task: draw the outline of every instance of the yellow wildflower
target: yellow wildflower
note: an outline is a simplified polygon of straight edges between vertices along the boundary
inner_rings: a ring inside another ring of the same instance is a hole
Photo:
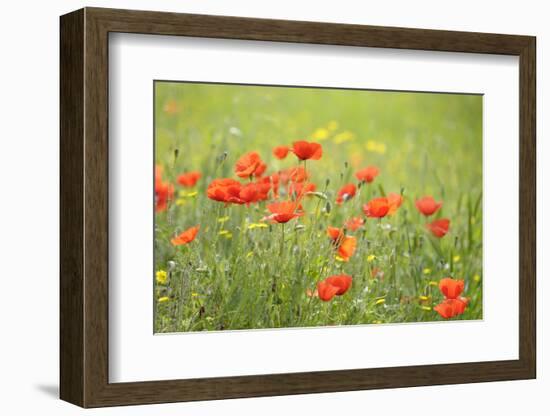
[[[163,303],[168,301],[171,299],[167,296],[162,296],[164,297],[160,297],[158,300],[159,303]]]
[[[264,223],[252,223],[248,225],[248,229],[253,230],[251,229],[260,228],[268,228],[268,225]]]
[[[375,305],[385,304],[383,303],[385,303],[385,299],[383,297],[382,299],[378,299],[375,303]]]
[[[461,257],[459,256],[461,255],[455,255],[453,258],[453,262],[455,263],[459,262]]]
[[[223,216],[225,217],[221,217],[216,220],[220,223],[222,223],[228,221],[230,217],[228,216]]]
[[[323,140],[327,139],[329,135],[329,131],[327,129],[323,128],[319,128],[315,130],[316,131],[312,134],[312,138],[318,140]]]
[[[421,309],[425,311],[432,311],[432,308],[428,306],[422,306]]]
[[[424,301],[428,301],[429,299],[429,297],[427,296],[421,295],[423,296],[419,296],[419,300]]]
[[[183,198],[190,197],[194,197],[198,195],[198,191],[188,191],[180,190],[178,194],[179,196]]]
[[[156,272],[156,282],[160,284],[166,284],[168,277],[167,272],[163,270],[160,270]]]
[[[385,154],[386,150],[386,145],[383,143],[377,142],[373,140],[368,140],[366,144],[365,145],[365,149],[366,147],[367,151],[381,154]]]
[[[176,201],[176,205],[178,206],[182,206],[186,204],[186,200],[182,198],[178,198]]]
[[[429,284],[431,286],[437,286],[439,285],[438,282],[434,281],[430,281]]]
[[[367,256],[367,262],[369,262],[369,263],[375,260],[376,258],[376,256],[372,254],[371,254]]]
[[[333,141],[336,144],[340,144],[355,139],[355,134],[349,131],[344,131],[334,136]]]
[[[424,268],[423,270],[423,274],[427,275],[431,273],[432,270],[429,268]]]
[[[479,274],[475,274],[473,277],[473,279],[475,282],[479,282],[481,280],[481,276]]]
[[[232,237],[232,233],[230,231],[226,230],[222,230],[217,233],[221,236],[223,236],[228,239],[231,239]]]

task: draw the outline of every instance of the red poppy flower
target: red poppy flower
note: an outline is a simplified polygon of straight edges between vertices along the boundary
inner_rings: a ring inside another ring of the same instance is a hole
[[[258,153],[256,152],[249,152],[242,156],[238,159],[235,165],[235,171],[236,175],[242,178],[246,178],[254,175],[256,171],[261,165],[263,163]]]
[[[282,183],[285,184],[291,181],[294,182],[302,182],[306,181],[309,177],[308,172],[301,166],[297,167],[293,167],[279,172],[279,176]]]
[[[369,183],[373,182],[376,177],[379,173],[379,169],[377,167],[373,166],[369,166],[356,172],[356,176],[358,180]]]
[[[288,186],[288,192],[290,195],[294,195],[296,199],[300,199],[301,198],[309,192],[315,192],[317,186],[313,183],[301,182],[291,182]]]
[[[209,185],[207,189],[207,198],[220,202],[242,204],[245,202],[240,198],[240,193],[243,187],[241,183],[233,179],[229,178],[214,179]]]
[[[337,204],[342,204],[342,203],[347,201],[355,196],[356,192],[356,187],[354,184],[350,183],[345,185],[338,191],[336,201]]]
[[[155,165],[155,186],[156,186],[161,183],[162,183],[162,174],[163,170],[162,166],[158,165]]]
[[[440,316],[446,319],[449,319],[464,313],[467,305],[467,301],[463,298],[458,298],[456,299],[446,299],[438,305],[434,307],[434,310],[440,314]]]
[[[270,188],[270,184],[260,183],[249,183],[241,187],[239,194],[239,199],[248,205],[251,203],[262,201],[267,199]]]
[[[168,206],[168,202],[172,200],[174,195],[174,187],[171,183],[163,182],[162,177],[162,167],[156,164],[155,169],[155,212],[162,212],[166,210]]]
[[[363,210],[366,216],[370,218],[381,218],[387,215],[390,209],[390,206],[387,197],[379,197],[373,199],[363,206]]]
[[[267,164],[262,161],[260,163],[254,172],[254,176],[259,177],[261,177],[266,170],[267,168]]]
[[[330,284],[325,281],[321,281],[317,283],[317,292],[320,299],[326,302],[331,300],[336,294],[339,290],[339,288]]]
[[[259,194],[259,201],[267,200],[268,198],[269,193],[272,188],[272,182],[270,177],[268,176],[269,177],[261,178],[254,183],[256,187]]]
[[[450,220],[446,218],[442,218],[434,221],[428,224],[426,224],[426,226],[436,238],[441,238],[446,235],[449,229],[450,224]]]
[[[345,234],[344,233],[340,228],[329,226],[327,229],[327,233],[333,242],[334,243],[339,243],[343,238]]]
[[[337,296],[341,296],[348,291],[352,284],[352,277],[348,275],[342,274],[344,275],[337,275],[331,276],[325,279],[326,282],[340,289],[336,293]]]
[[[177,181],[181,186],[188,187],[194,187],[198,180],[202,176],[200,172],[196,171],[192,171],[190,172],[184,173],[178,176]]]
[[[329,301],[335,296],[340,296],[346,293],[351,286],[352,282],[352,277],[348,275],[335,275],[329,277],[322,281],[318,282],[317,286],[317,290],[319,298],[324,301]]]
[[[319,143],[303,141],[297,141],[293,143],[293,148],[292,150],[295,154],[300,160],[306,160],[310,159],[315,160],[319,160],[322,156],[322,147]]]
[[[432,196],[424,196],[416,201],[416,206],[419,212],[426,216],[429,216],[435,213],[442,206],[442,202],[436,202]]]
[[[462,292],[464,288],[464,280],[460,280],[454,279],[448,277],[440,280],[439,284],[439,288],[443,295],[448,299],[455,299],[459,297]]]
[[[357,241],[356,237],[352,236],[345,236],[342,241],[338,249],[338,253],[341,258],[347,262],[353,255],[356,249],[357,245]]]
[[[363,218],[359,217],[353,217],[346,221],[345,226],[346,229],[353,231],[355,231],[364,225],[365,221]]]
[[[327,233],[331,239],[333,244],[337,250],[338,254],[344,261],[348,261],[353,255],[356,249],[357,245],[357,241],[356,237],[350,236],[346,236],[342,230],[338,228],[334,227],[328,227]]]
[[[390,193],[387,195],[387,199],[390,207],[387,215],[393,215],[401,205],[403,200],[403,197],[399,194],[394,193]]]
[[[195,238],[199,230],[200,226],[198,225],[193,227],[192,227],[184,231],[177,236],[171,239],[171,243],[175,246],[183,245],[192,242]]]
[[[278,159],[285,159],[287,156],[290,149],[288,146],[278,146],[274,148],[273,149],[273,155]]]
[[[168,206],[168,202],[172,200],[174,195],[174,186],[169,183],[161,182],[155,186],[155,192],[156,212],[161,212],[166,210]]]
[[[278,198],[279,196],[279,183],[280,179],[278,173],[275,173],[260,179],[259,178],[259,182],[269,185],[272,190],[273,190],[273,194],[274,198]]]
[[[273,214],[265,218],[278,223],[285,223],[289,221],[294,218],[304,215],[302,208],[298,201],[285,201],[281,202],[277,202],[267,205],[267,209]]]

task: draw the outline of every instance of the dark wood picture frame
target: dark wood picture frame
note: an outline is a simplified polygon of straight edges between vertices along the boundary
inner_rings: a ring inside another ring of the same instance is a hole
[[[413,29],[155,12],[86,8],[62,16],[60,20],[60,80],[61,144],[60,189],[61,221],[60,236],[60,394],[62,399],[83,407],[91,407],[343,391],[525,379],[536,378],[536,274],[536,150],[535,146],[536,66],[536,38],[525,36]],[[108,45],[109,32],[116,32],[336,45],[511,55],[519,56],[520,75],[519,114],[520,195],[519,310],[519,359],[515,360],[281,374],[126,383],[109,383],[108,370]]]

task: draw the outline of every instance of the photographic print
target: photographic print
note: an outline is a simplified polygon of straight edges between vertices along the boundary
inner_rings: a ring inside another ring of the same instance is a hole
[[[483,276],[482,261],[482,95],[283,86],[154,81],[154,197],[150,201],[155,214],[154,245],[154,333],[162,333],[383,324],[482,319]]]

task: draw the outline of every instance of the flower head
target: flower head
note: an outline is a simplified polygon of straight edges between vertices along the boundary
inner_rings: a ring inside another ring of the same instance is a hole
[[[328,284],[332,285],[338,288],[338,292],[336,292],[336,296],[340,296],[347,292],[351,286],[352,282],[352,277],[348,275],[336,275],[326,278],[325,280]]]
[[[239,199],[248,205],[251,203],[262,201],[267,199],[270,188],[271,188],[269,184],[261,183],[249,183],[243,186],[242,186],[239,192]]]
[[[289,221],[294,218],[304,215],[304,212],[299,201],[284,201],[280,202],[277,202],[267,205],[267,208],[272,214],[265,218],[272,222],[281,223],[285,223]]]
[[[293,195],[297,199],[301,198],[309,192],[315,192],[317,186],[313,183],[305,182],[291,182],[288,186],[288,194]]]
[[[416,201],[416,206],[419,212],[426,216],[430,216],[436,212],[442,206],[442,202],[436,202],[432,196],[424,196]]]
[[[358,171],[357,171],[355,175],[358,180],[369,183],[373,182],[376,177],[379,173],[379,169],[375,166],[369,166],[367,167],[362,169]]]
[[[341,187],[337,194],[336,203],[338,204],[342,204],[342,203],[347,201],[355,196],[356,192],[356,187],[353,183],[349,183]]]
[[[309,177],[308,172],[301,166],[297,167],[293,167],[279,172],[279,177],[281,182],[285,184],[289,182],[302,182],[306,181]]]
[[[352,236],[346,236],[342,229],[335,227],[328,227],[327,233],[331,239],[334,246],[342,260],[347,262],[352,257],[355,252],[357,245],[357,241],[356,237]]]
[[[448,277],[440,280],[439,284],[439,288],[442,294],[448,299],[454,299],[458,298],[464,289],[464,280],[460,280],[454,279]]]
[[[254,172],[254,176],[256,177],[260,177],[263,175],[267,168],[267,164],[264,162],[262,160]]]
[[[297,141],[293,143],[292,150],[295,154],[300,160],[306,160],[310,159],[315,160],[319,160],[322,156],[322,147],[319,143],[303,141]]]
[[[229,178],[220,178],[212,181],[209,185],[207,189],[207,197],[210,199],[221,202],[225,202],[227,204],[231,203],[242,204],[246,202],[240,197],[240,193],[243,187],[241,183],[233,179]]]
[[[192,227],[184,231],[175,237],[171,239],[171,241],[172,245],[176,246],[188,244],[194,240],[199,231],[200,226],[198,225],[193,227]]]
[[[463,298],[458,298],[456,299],[446,299],[442,302],[434,307],[434,310],[439,313],[442,318],[449,319],[459,315],[463,314],[467,306],[467,299]]]
[[[346,221],[345,226],[345,228],[351,231],[355,231],[364,225],[365,221],[363,218],[359,217],[353,217]]]
[[[341,275],[334,275],[327,278],[322,281],[318,282],[317,286],[317,290],[319,298],[324,301],[329,301],[335,296],[340,296],[344,294],[348,291],[351,286],[352,282],[352,277],[348,275],[343,274]]]
[[[273,148],[273,155],[278,159],[285,159],[287,156],[290,150],[291,149],[287,146],[275,146],[277,147]]]
[[[357,241],[356,237],[352,236],[345,236],[342,241],[338,248],[338,254],[343,260],[347,262],[352,257],[355,252],[357,245]]]
[[[256,183],[261,184],[266,188],[263,189],[267,189],[267,193],[268,193],[270,188],[273,192],[274,199],[279,197],[279,184],[280,180],[279,175],[278,173],[274,173],[272,174],[258,179]]]
[[[403,201],[403,197],[399,194],[395,193],[389,193],[387,196],[388,203],[390,207],[387,215],[393,215],[401,205]]]
[[[256,171],[262,167],[263,162],[260,157],[258,153],[253,151],[245,154],[238,159],[235,165],[235,171],[236,175],[242,178],[246,178],[256,174]]]
[[[200,172],[196,171],[190,171],[192,172],[183,173],[178,176],[177,181],[181,186],[186,187],[194,187],[198,180],[202,176]]]
[[[450,220],[446,218],[442,218],[425,225],[428,229],[435,237],[440,238],[444,237],[447,233],[448,233],[450,224]]]
[[[363,206],[363,210],[366,216],[370,218],[381,218],[387,215],[390,209],[390,206],[387,197],[379,197],[373,199]]]
[[[168,277],[167,272],[163,270],[158,270],[160,271],[157,271],[155,276],[156,280],[157,283],[160,284],[165,285],[168,279]]]
[[[339,290],[339,288],[330,284],[325,281],[321,281],[317,283],[317,292],[320,299],[326,302],[331,300],[336,294]]]
[[[329,226],[327,229],[327,233],[333,242],[333,243],[337,243],[339,244],[344,237],[345,235],[342,229],[335,227]]]
[[[155,212],[161,212],[166,210],[168,206],[168,202],[172,200],[174,196],[174,188],[173,184],[166,182],[162,181],[162,167],[158,165],[155,168]]]

